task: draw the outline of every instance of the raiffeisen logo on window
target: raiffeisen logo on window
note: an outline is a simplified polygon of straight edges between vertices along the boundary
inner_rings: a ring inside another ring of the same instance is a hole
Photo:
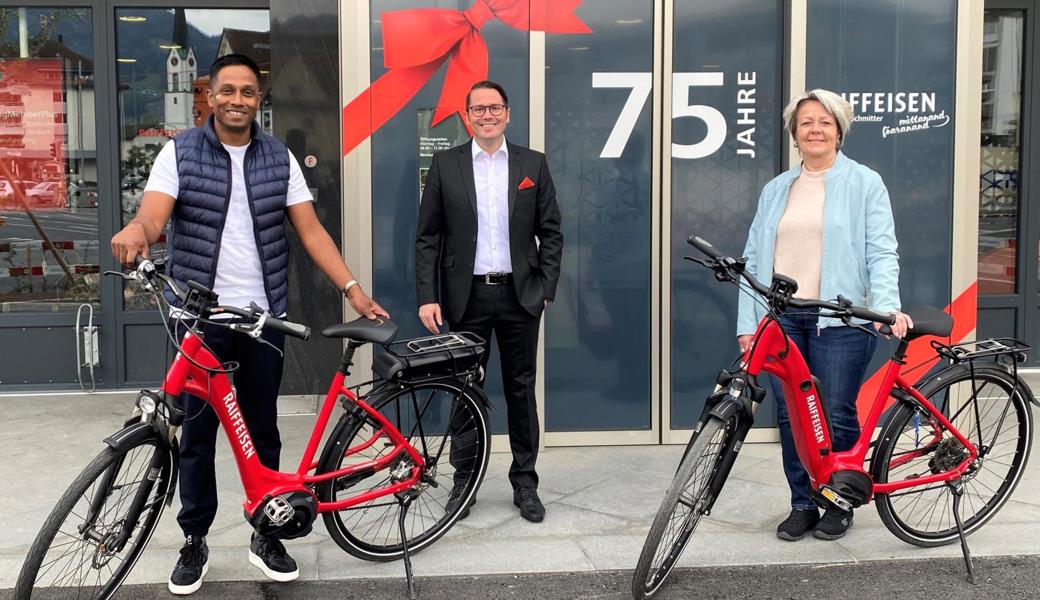
[[[946,126],[950,121],[950,117],[943,109],[937,110],[936,96],[935,92],[845,92],[841,94],[852,106],[855,114],[854,123],[881,123],[881,137],[886,138],[893,135],[923,131]]]

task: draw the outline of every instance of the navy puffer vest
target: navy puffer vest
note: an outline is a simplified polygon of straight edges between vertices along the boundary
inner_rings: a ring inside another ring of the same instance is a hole
[[[187,280],[193,280],[209,288],[213,286],[218,260],[220,241],[231,196],[232,179],[230,155],[216,136],[212,114],[204,125],[187,130],[174,138],[179,180],[179,193],[172,216],[172,233],[167,244],[171,275],[185,290]],[[244,158],[244,177],[268,302],[273,315],[283,315],[287,309],[289,247],[284,225],[290,166],[288,150],[280,141],[261,132],[254,121],[252,128],[252,138]],[[173,303],[175,299],[167,292],[168,299]]]

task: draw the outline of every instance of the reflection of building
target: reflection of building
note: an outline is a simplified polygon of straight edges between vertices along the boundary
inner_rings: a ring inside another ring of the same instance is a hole
[[[194,126],[193,83],[197,76],[198,67],[194,51],[188,40],[188,33],[184,9],[176,9],[171,42],[168,46],[160,46],[169,51],[165,64],[166,70],[166,83],[164,121],[163,128],[169,131],[183,130]]]
[[[216,58],[227,54],[236,53],[248,56],[256,62],[261,72],[260,88],[263,93],[263,101],[257,117],[263,131],[271,134],[273,126],[270,93],[270,79],[269,75],[271,63],[270,50],[270,31],[255,31],[226,28],[222,32]],[[206,106],[205,115],[208,115],[208,106]]]
[[[185,48],[171,48],[166,61],[166,71],[167,83],[165,97],[164,127],[168,130],[180,130],[189,128],[194,125],[194,119],[193,84],[197,75],[197,65],[194,50],[190,47]]]

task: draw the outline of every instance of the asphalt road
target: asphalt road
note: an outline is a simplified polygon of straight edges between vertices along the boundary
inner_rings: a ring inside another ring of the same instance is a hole
[[[966,581],[963,561],[947,559],[827,565],[686,569],[675,572],[654,600],[724,599],[833,600],[875,600],[893,598],[901,600],[1034,599],[1040,596],[1040,556],[981,559],[977,561],[978,583],[973,586]],[[419,578],[417,584],[420,600],[500,599],[519,600],[630,600],[631,571],[601,571],[590,573],[567,573],[465,577]],[[208,582],[193,598],[201,600],[395,600],[407,598],[403,578],[399,579],[367,579],[281,584],[249,582]],[[124,600],[140,600],[171,597],[163,585],[126,586],[115,598]],[[2,590],[0,598],[10,599],[12,590]]]

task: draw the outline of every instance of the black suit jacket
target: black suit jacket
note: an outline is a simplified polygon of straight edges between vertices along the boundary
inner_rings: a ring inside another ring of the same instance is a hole
[[[471,142],[434,154],[421,200],[415,249],[417,299],[419,305],[439,302],[449,322],[458,322],[464,315],[473,281],[478,221]],[[509,245],[514,285],[520,304],[533,315],[540,315],[546,299],[554,299],[559,278],[563,246],[563,238],[560,227],[561,217],[545,155],[527,148],[507,143],[508,174]],[[518,189],[525,177],[535,184],[532,188]]]

